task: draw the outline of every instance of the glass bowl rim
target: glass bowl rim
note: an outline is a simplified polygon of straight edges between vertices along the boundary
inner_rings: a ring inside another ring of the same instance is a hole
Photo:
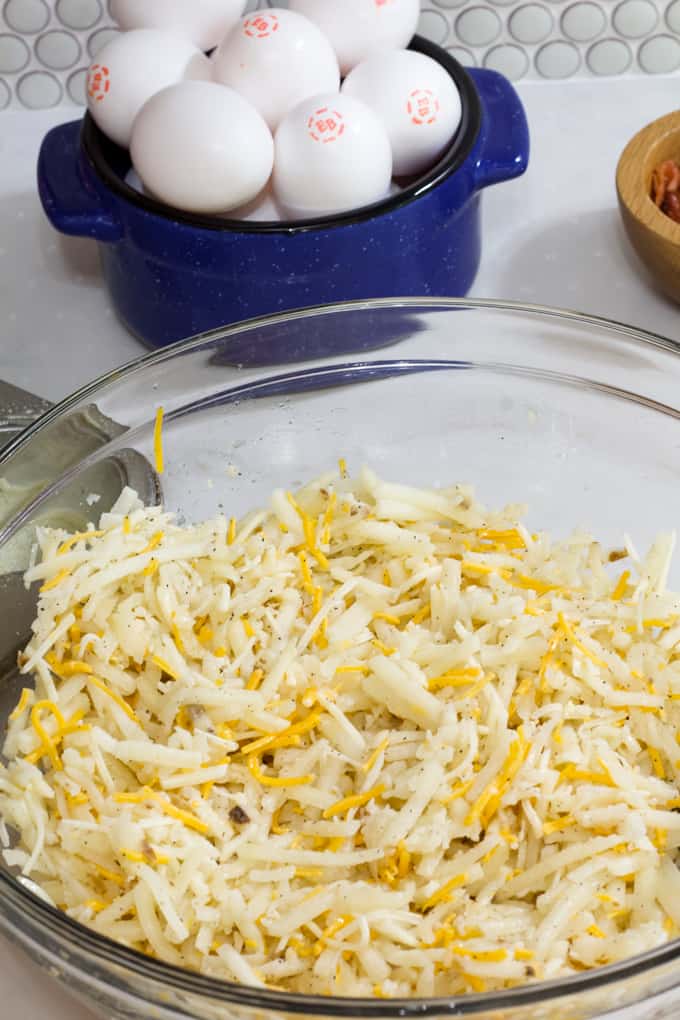
[[[4,902],[13,901],[31,921],[32,928],[39,925],[76,952],[85,952],[100,964],[104,977],[112,966],[180,993],[254,1009],[291,1014],[342,1018],[360,1016],[381,1018],[414,1017],[434,1017],[440,1015],[473,1016],[486,1011],[545,1004],[564,997],[599,990],[680,960],[680,938],[617,962],[564,978],[536,982],[501,991],[441,997],[388,999],[310,995],[276,991],[218,979],[150,957],[96,932],[45,902],[2,867],[0,870],[0,913],[10,918]],[[120,383],[149,367],[204,348],[220,338],[227,339],[258,327],[349,312],[403,309],[441,311],[494,311],[535,320],[546,318],[579,326],[592,326],[624,337],[637,344],[680,354],[680,342],[609,318],[554,307],[498,299],[411,297],[363,300],[315,306],[252,318],[231,326],[220,327],[145,354],[96,378],[53,406],[0,451],[0,466],[48,425],[114,382]],[[332,353],[309,360],[318,364],[336,356]],[[260,366],[258,374],[270,371],[275,365]],[[29,943],[33,935],[24,932],[22,940]],[[131,989],[132,993],[153,1002],[143,993]]]

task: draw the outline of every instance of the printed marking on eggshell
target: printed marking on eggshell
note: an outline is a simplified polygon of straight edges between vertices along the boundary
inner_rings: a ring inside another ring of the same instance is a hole
[[[308,131],[311,138],[315,141],[325,144],[337,141],[343,134],[346,126],[342,114],[327,107],[323,107],[316,111],[308,120]]]
[[[407,112],[413,124],[417,126],[436,124],[440,110],[440,104],[438,99],[431,89],[415,89],[410,95],[407,104]]]
[[[89,69],[87,80],[87,94],[97,102],[101,102],[109,92],[111,85],[110,72],[109,68],[103,65],[95,64]]]
[[[380,9],[386,7],[395,1],[393,0],[374,0],[376,8]]]
[[[249,37],[258,39],[267,38],[279,30],[280,25],[278,16],[274,14],[261,14],[246,20],[243,27],[245,35]]]

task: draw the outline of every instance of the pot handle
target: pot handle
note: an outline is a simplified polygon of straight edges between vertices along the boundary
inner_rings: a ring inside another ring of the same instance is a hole
[[[113,242],[121,239],[123,235],[122,227],[96,190],[84,182],[80,162],[82,158],[80,142],[81,121],[74,121],[55,127],[45,136],[40,149],[37,172],[39,194],[43,208],[52,226],[63,234],[93,238],[105,242]]]
[[[468,72],[476,85],[482,105],[482,121],[480,153],[474,169],[475,188],[480,189],[522,175],[527,168],[530,148],[529,130],[525,111],[519,96],[512,84],[502,75],[490,69],[468,68]]]

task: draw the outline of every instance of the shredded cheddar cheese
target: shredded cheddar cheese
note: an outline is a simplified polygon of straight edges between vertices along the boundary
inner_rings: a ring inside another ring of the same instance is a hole
[[[668,588],[671,536],[660,536],[646,556],[631,555],[620,577],[613,554],[581,531],[560,541],[524,528],[521,508],[486,509],[466,485],[428,491],[381,480],[366,468],[354,479],[341,469],[293,492],[275,491],[267,508],[239,519],[228,514],[197,525],[180,525],[160,507],[144,507],[129,489],[89,532],[38,529],[38,555],[25,580],[41,588],[34,632],[19,665],[28,678],[9,717],[0,770],[0,816],[10,839],[3,856],[74,919],[141,952],[236,982],[295,992],[399,998],[497,992],[530,980],[571,975],[662,944],[677,933],[680,745],[680,596]],[[156,468],[163,469],[162,411],[153,430]]]
[[[164,474],[164,455],[163,436],[164,408],[159,406],[156,412],[153,435],[153,444],[154,450],[155,468],[158,475]]]

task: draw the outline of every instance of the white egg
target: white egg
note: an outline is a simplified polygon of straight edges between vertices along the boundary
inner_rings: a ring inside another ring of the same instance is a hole
[[[386,130],[378,117],[371,108],[347,95],[326,94],[313,97],[302,102],[283,120],[275,135],[274,193],[285,214],[294,219],[309,218],[351,210],[384,199],[388,193],[392,171],[392,154]]]
[[[140,28],[159,28],[176,32],[186,37],[202,50],[208,50],[218,45],[230,29],[236,24],[246,5],[245,0],[111,0],[110,9],[113,20],[124,30]]]
[[[357,64],[378,52],[407,47],[415,32],[420,12],[420,0],[290,0],[290,8],[314,21],[330,40],[338,57],[343,77]]]
[[[123,147],[129,146],[133,123],[138,113],[147,100],[162,89],[185,79],[209,80],[211,76],[210,60],[190,41],[173,33],[154,29],[140,29],[119,34],[99,51],[87,74],[87,103],[90,113],[101,130],[111,139]]]
[[[408,50],[399,50],[375,56],[355,67],[343,82],[342,92],[371,106],[381,119],[387,130],[393,153],[393,173],[397,176],[408,176],[422,173],[433,165],[449,145],[459,127],[461,116],[461,103],[458,89],[452,78],[438,62],[423,54]]]
[[[235,208],[254,199],[269,180],[273,163],[273,140],[267,125],[257,111],[236,92],[217,83],[190,81],[171,86],[154,95],[140,111],[133,128],[131,151],[133,164],[145,187],[163,202],[185,211],[211,214]]]
[[[225,214],[226,218],[250,222],[277,222],[283,219],[282,212],[275,198],[270,180],[260,193],[251,201]]]
[[[339,90],[340,81],[338,64],[333,48],[318,27],[300,15],[277,7],[245,16],[227,36],[212,58],[216,80],[236,89],[258,109],[273,131],[286,114],[300,102],[311,95]]]

